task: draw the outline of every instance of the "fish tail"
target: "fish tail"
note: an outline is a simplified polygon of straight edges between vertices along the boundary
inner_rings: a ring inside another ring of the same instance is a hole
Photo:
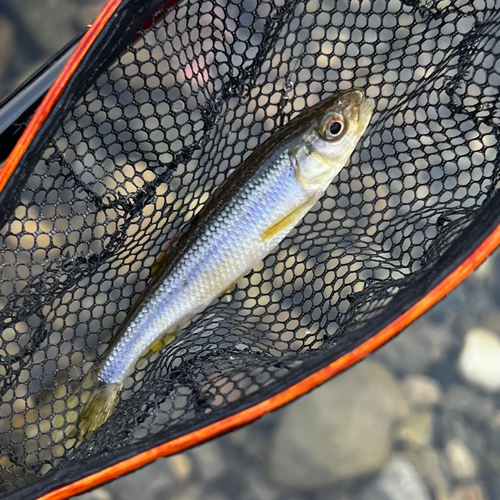
[[[82,392],[81,399],[83,406],[79,414],[79,421],[78,426],[79,432],[78,443],[83,442],[105,422],[113,412],[116,405],[117,405],[122,387],[121,383],[104,383],[98,379],[98,371],[96,367],[92,367],[83,378],[81,384]]]

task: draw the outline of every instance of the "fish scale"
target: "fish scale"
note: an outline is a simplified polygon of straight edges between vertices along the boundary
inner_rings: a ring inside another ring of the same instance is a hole
[[[295,176],[294,165],[288,154],[284,154],[258,177],[247,184],[241,195],[228,204],[218,217],[209,224],[202,235],[186,250],[185,254],[144,303],[141,311],[129,325],[121,339],[113,349],[114,356],[106,361],[99,376],[100,381],[107,383],[117,383],[132,369],[137,360],[137,352],[141,353],[168,331],[195,311],[205,308],[214,298],[237,280],[242,273],[265,257],[283,237],[279,234],[265,241],[260,241],[260,237],[269,226],[269,221],[284,215],[295,206],[297,198],[305,196],[306,190],[299,185]],[[278,184],[282,189],[276,190]]]

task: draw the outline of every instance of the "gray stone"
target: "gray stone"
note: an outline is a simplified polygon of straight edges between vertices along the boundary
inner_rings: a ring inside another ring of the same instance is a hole
[[[492,400],[489,396],[484,396],[469,388],[458,385],[452,385],[443,398],[443,407],[447,410],[465,415],[474,421],[484,423],[490,423],[495,411],[495,406]]]
[[[492,496],[488,497],[492,500],[496,500],[500,498],[500,464],[497,459],[497,464],[492,467],[492,471],[488,480],[488,490]]]
[[[447,476],[446,461],[445,457],[436,450],[430,447],[411,449],[406,450],[405,455],[415,468],[417,472],[426,482],[432,491],[435,500],[449,500],[449,496],[450,484]]]
[[[471,485],[460,486],[453,491],[448,500],[487,500],[488,498],[480,484],[473,484]]]
[[[403,455],[395,455],[387,464],[376,479],[362,492],[360,500],[431,500],[430,494],[426,485],[413,466]]]
[[[353,497],[348,493],[343,491],[339,491],[339,487],[335,486],[334,488],[326,490],[321,491],[315,496],[315,500],[353,500]],[[304,500],[304,496],[302,496],[296,500]],[[288,500],[288,497],[284,497],[283,500]]]
[[[161,493],[158,493],[155,500],[204,500],[205,496],[205,493],[201,485],[195,484],[191,484],[185,486],[181,488],[176,492],[172,493],[167,490]],[[133,496],[129,498],[142,498],[144,497],[137,497]]]
[[[15,42],[15,31],[13,26],[9,20],[2,17],[0,17],[0,93],[3,87],[2,82],[9,62],[13,54],[13,50]]]
[[[49,54],[53,54],[78,35],[82,33],[86,26],[92,23],[102,5],[102,1],[94,0],[83,2],[72,0],[46,0],[42,2],[35,0],[24,0],[20,2],[10,2],[10,7],[16,11],[25,24],[26,28],[35,39],[41,49],[45,50]]]
[[[244,427],[236,431],[231,433],[228,437],[231,442],[254,461],[262,461],[264,457],[268,454],[269,444],[269,430],[266,429],[266,433],[260,424],[261,420],[249,426]],[[277,419],[277,413],[265,415],[264,419],[268,421]]]
[[[156,500],[167,492],[171,490],[179,483],[171,469],[170,464],[168,459],[161,459],[149,465],[138,473],[131,474],[118,479],[113,482],[106,487],[113,499],[132,498],[137,498],[143,500]]]
[[[245,477],[246,489],[240,497],[241,500],[274,500],[280,497],[278,486],[268,479],[267,474],[262,474],[251,468],[246,470],[245,471]]]
[[[202,478],[206,481],[211,481],[221,476],[225,471],[227,467],[224,455],[220,446],[217,441],[211,441],[193,450],[192,454],[198,466]]]
[[[106,487],[102,487],[94,490],[88,493],[74,497],[73,496],[74,500],[114,500],[111,494]]]
[[[407,401],[392,375],[380,364],[370,361],[365,361],[329,383],[284,409],[281,421],[274,436],[270,459],[270,473],[275,480],[292,488],[314,489],[330,485],[343,480],[361,477],[380,469],[388,458],[391,443],[390,430],[393,421],[404,418],[409,410]]]
[[[458,370],[461,375],[467,382],[490,392],[496,392],[500,391],[500,339],[496,334],[489,330],[482,328],[474,328],[468,332],[465,338],[463,347],[458,360]]]
[[[443,395],[440,384],[435,380],[429,377],[422,375],[410,375],[403,381],[403,390],[408,396],[410,402],[414,407],[421,408],[419,407],[425,408],[434,406],[440,401]]]
[[[398,336],[373,355],[376,359],[381,361],[384,365],[389,366],[397,373],[402,375],[413,374],[420,374],[424,372],[432,365],[442,360],[453,343],[453,339],[450,331],[430,324],[423,318],[407,328]]]
[[[213,492],[204,495],[203,500],[228,500],[228,498],[220,492]]]
[[[477,475],[477,467],[475,459],[471,452],[465,444],[458,439],[451,439],[446,443],[445,450],[449,463],[451,471],[458,480],[467,480],[474,479]]]
[[[449,411],[443,411],[439,416],[436,428],[436,434],[444,447],[447,442],[454,439],[458,439],[464,443],[474,456],[481,457],[485,456],[489,447],[489,437],[485,432],[484,424],[476,422],[472,422],[469,417],[457,413],[453,413]],[[450,469],[451,476],[453,474]]]
[[[498,471],[500,474],[500,413],[497,413],[494,418],[492,423],[490,436],[489,440],[492,452],[495,456],[495,460],[498,465]]]
[[[166,459],[166,465],[170,468],[177,479],[181,481],[185,481],[191,476],[193,467],[192,466],[192,462],[188,454],[189,453],[182,453]]]
[[[434,421],[433,420],[433,414],[429,412],[417,412],[409,415],[401,424],[396,433],[398,439],[407,445],[413,448],[419,448],[428,446],[432,442]]]

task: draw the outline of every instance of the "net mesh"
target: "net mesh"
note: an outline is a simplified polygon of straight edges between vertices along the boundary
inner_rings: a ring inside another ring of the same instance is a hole
[[[0,491],[6,493],[32,482],[44,483],[50,469],[63,470],[78,462],[79,473],[105,453],[129,453],[138,445],[147,448],[226,416],[273,395],[366,340],[412,300],[423,294],[443,267],[457,264],[486,233],[498,177],[500,2],[491,0],[325,0],[321,1],[186,0],[172,7],[145,13],[150,19],[133,41],[120,39],[121,55],[92,81],[79,82],[75,103],[40,148],[12,214],[0,232],[0,390]],[[140,363],[126,385],[115,413],[85,444],[75,449],[74,426],[79,410],[79,380],[105,348],[145,286],[163,245],[196,213],[216,187],[278,127],[306,107],[338,90],[356,86],[378,103],[371,124],[351,160],[320,201],[272,255],[197,318],[183,335]]]

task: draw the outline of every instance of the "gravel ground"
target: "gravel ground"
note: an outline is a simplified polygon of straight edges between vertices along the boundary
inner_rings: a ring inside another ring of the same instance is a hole
[[[199,500],[475,500],[500,498],[500,280],[496,271],[500,268],[499,250],[476,273],[437,306],[388,345],[354,368],[298,401],[238,431],[175,457],[164,459],[79,498],[83,500]],[[6,95],[48,57],[79,33],[92,19],[102,2],[98,0],[24,0],[20,2],[0,0],[0,98]]]

